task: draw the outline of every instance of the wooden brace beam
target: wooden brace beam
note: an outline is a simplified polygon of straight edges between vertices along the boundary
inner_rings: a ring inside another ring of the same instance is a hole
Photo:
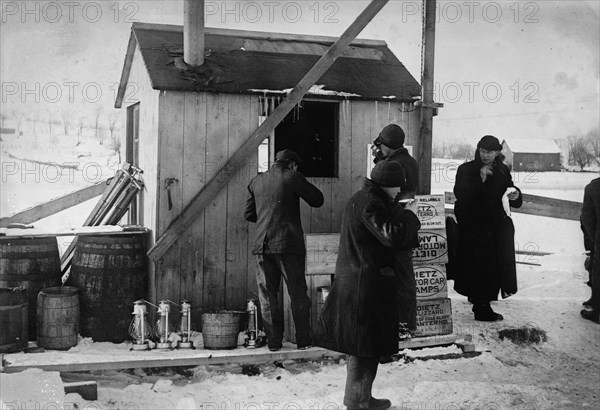
[[[108,180],[107,180],[57,198],[52,199],[47,202],[27,209],[11,216],[0,218],[0,227],[6,227],[11,223],[19,223],[28,224],[52,215],[91,199],[98,196],[102,195],[108,185]]]
[[[287,97],[230,158],[227,162],[212,178],[191,201],[182,212],[171,224],[166,231],[149,251],[148,255],[152,261],[157,262],[201,213],[233,176],[235,174],[230,170],[235,170],[242,166],[249,155],[257,150],[260,144],[275,128],[331,66],[363,29],[387,3],[389,0],[373,0],[341,36],[298,83]]]
[[[534,195],[528,194],[523,194],[523,205],[519,208],[511,208],[511,212],[569,220],[575,221],[579,221],[581,211],[582,203],[578,202],[558,199]],[[456,198],[452,192],[445,192],[445,204],[455,204]]]

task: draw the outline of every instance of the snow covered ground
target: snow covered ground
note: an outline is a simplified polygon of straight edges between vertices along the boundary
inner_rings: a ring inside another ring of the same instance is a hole
[[[581,302],[589,298],[590,290],[584,283],[588,278],[583,266],[583,244],[578,222],[514,214],[517,249],[546,251],[553,254],[545,257],[518,256],[521,262],[534,262],[541,266],[518,264],[519,292],[511,298],[496,303],[493,308],[504,315],[504,322],[486,323],[474,321],[467,300],[451,290],[454,330],[458,336],[471,335],[479,356],[437,360],[426,357],[462,352],[455,346],[406,351],[399,361],[381,365],[374,387],[374,396],[392,399],[394,409],[426,410],[459,409],[513,409],[517,410],[558,409],[600,409],[600,326],[580,318]],[[260,366],[261,374],[254,376],[243,375],[241,365],[198,367],[186,375],[148,372],[101,372],[87,376],[100,382],[98,402],[85,402],[75,393],[55,399],[68,408],[99,409],[341,409],[346,371],[343,361],[322,363],[289,361],[277,366],[271,363]],[[1,212],[4,216],[94,182],[111,175],[116,169],[114,154],[90,140],[76,149],[62,150],[61,164],[80,161],[77,169],[64,168],[57,174],[50,174],[59,168],[33,164],[13,157],[42,161],[46,157],[3,135],[1,159],[2,163]],[[514,175],[515,183],[525,192],[581,202],[584,186],[598,174],[559,172]],[[6,400],[8,392],[27,398],[27,404],[18,408],[55,408],[46,393],[59,394],[53,383],[60,383],[49,372],[31,373],[21,375],[26,382],[11,383],[13,375],[1,375],[0,392],[6,409],[12,409]],[[535,326],[547,332],[548,340],[538,345],[518,345],[498,337],[498,330],[526,325]],[[457,162],[435,159],[432,174],[433,194],[452,190]],[[41,222],[50,226],[81,224],[95,203],[89,200],[75,211],[67,211]]]
[[[374,386],[374,396],[392,399],[393,409],[419,410],[466,409],[530,410],[547,409],[600,409],[600,326],[580,318],[581,302],[589,297],[582,255],[569,256],[557,255],[542,257],[541,266],[518,265],[519,293],[510,298],[494,304],[494,309],[506,316],[503,322],[486,323],[474,321],[466,299],[451,291],[454,331],[458,336],[471,335],[479,355],[474,357],[442,358],[446,355],[460,356],[461,350],[454,346],[402,351],[398,361],[381,365]],[[68,409],[272,409],[341,409],[346,372],[344,360],[321,363],[289,361],[260,365],[260,375],[247,376],[240,365],[215,365],[196,367],[183,375],[170,369],[161,373],[153,369],[143,371],[99,372],[81,377],[99,382],[99,397],[97,402],[87,402],[75,393],[58,398]],[[523,326],[534,326],[546,332],[549,340],[541,344],[519,345],[498,336],[499,330]],[[38,408],[58,408],[43,405],[56,395],[57,388],[31,389],[28,383],[14,389],[21,389],[32,409],[39,403]],[[48,372],[20,375],[31,381],[52,379]],[[15,375],[2,375],[2,396],[6,395],[4,388]]]

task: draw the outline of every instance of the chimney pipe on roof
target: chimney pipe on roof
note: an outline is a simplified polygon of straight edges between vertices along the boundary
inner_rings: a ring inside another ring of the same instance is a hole
[[[201,66],[204,62],[204,0],[184,0],[184,62],[192,66]]]

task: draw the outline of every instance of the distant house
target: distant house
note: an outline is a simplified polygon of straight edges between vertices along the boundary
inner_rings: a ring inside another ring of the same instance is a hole
[[[503,148],[502,153],[506,156],[505,163],[514,171],[560,171],[561,167],[561,151],[555,141],[550,139],[515,139],[509,141],[505,140],[502,143]]]

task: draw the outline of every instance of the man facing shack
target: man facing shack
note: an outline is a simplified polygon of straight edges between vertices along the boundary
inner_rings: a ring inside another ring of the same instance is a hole
[[[274,351],[281,349],[284,330],[284,314],[279,306],[278,293],[282,276],[287,285],[291,301],[292,313],[296,329],[296,343],[301,350],[311,345],[310,324],[310,312],[311,302],[307,292],[305,277],[305,252],[304,233],[301,225],[299,200],[303,199],[310,207],[321,207],[325,200],[320,190],[306,180],[298,170],[301,160],[297,152],[287,149],[277,153],[275,163],[268,171],[253,178],[248,187],[248,196],[244,215],[246,220],[257,223],[254,253],[257,258],[257,269],[256,273],[263,325],[267,336],[269,350]]]
[[[399,244],[408,244],[416,239],[420,223],[416,215],[416,203],[403,208],[394,201],[404,180],[402,168],[396,161],[380,161],[373,169],[370,179],[366,179],[362,189],[353,195],[343,212],[338,255],[335,271],[335,279],[322,311],[315,333],[315,344],[328,349],[348,354],[347,369],[344,403],[349,409],[388,409],[391,405],[390,400],[373,398],[371,394],[372,385],[375,378],[380,357],[397,353],[399,348],[399,326],[396,302],[396,279],[394,271],[394,245]]]

